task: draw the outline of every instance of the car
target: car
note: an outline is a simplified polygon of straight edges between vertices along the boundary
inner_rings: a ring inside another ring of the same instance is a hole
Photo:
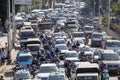
[[[109,49],[112,50],[110,49],[115,50],[119,50],[120,48],[120,40],[107,40],[105,44],[105,48],[108,49]]]
[[[21,17],[15,16],[15,18],[16,28],[19,29],[21,28],[23,23],[25,20]]]
[[[38,57],[40,54],[40,45],[38,44],[29,44],[28,46],[27,44],[27,49],[29,49],[33,57]]]
[[[21,48],[25,47],[26,49],[26,43],[28,38],[36,38],[36,35],[34,31],[33,30],[29,30],[25,29],[26,30],[21,30],[20,33],[20,40]]]
[[[55,46],[55,50],[58,49],[59,49],[61,54],[60,55],[60,59],[64,59],[65,54],[68,50],[68,48],[66,44],[58,44],[56,45]]]
[[[19,64],[24,67],[25,66],[29,64],[30,65],[31,65],[33,61],[33,57],[31,53],[32,52],[27,51],[29,50],[26,50],[18,52],[17,56],[17,60],[16,58],[18,64]]]
[[[84,26],[83,30],[84,30],[85,35],[89,36],[90,38],[91,36],[91,35],[94,31],[94,26],[86,26],[88,25]]]
[[[57,33],[53,33],[52,36],[52,37],[54,40],[58,38],[62,38],[62,36],[58,31]]]
[[[101,42],[104,41],[103,37],[103,33],[101,32],[93,32],[91,36],[91,46],[101,46]]]
[[[104,70],[104,67],[108,67],[107,68],[109,72],[110,73],[119,74],[120,72],[120,58],[118,54],[119,53],[114,52],[114,50],[103,50],[101,53],[100,58],[101,62],[100,66],[103,66],[103,68]],[[103,65],[107,65],[105,66]]]
[[[86,46],[79,48],[79,53],[83,52],[84,50],[84,54],[88,59],[88,60],[92,61],[93,57],[93,53],[90,46]]]
[[[98,63],[98,62],[100,58],[101,50],[99,49],[95,49],[93,52],[93,61],[94,63]]]
[[[26,69],[21,69],[19,70],[18,70],[14,73],[13,80],[32,80],[30,72]]]
[[[54,63],[44,63],[46,64],[41,64],[37,75],[36,74],[36,79],[39,80],[47,80],[51,72],[55,72],[59,71],[59,70],[56,64]]]
[[[47,80],[68,80],[67,75],[66,77],[65,73],[61,72],[51,72]]]
[[[84,47],[85,45],[85,43],[83,39],[79,38],[73,38],[72,43],[72,44],[76,44],[78,42],[80,44],[79,47]]]

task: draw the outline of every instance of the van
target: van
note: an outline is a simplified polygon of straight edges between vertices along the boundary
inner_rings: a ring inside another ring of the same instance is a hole
[[[33,57],[31,53],[32,52],[26,51],[20,51],[17,55],[17,63],[21,65],[23,67],[29,64],[30,65],[31,65],[33,61]]]

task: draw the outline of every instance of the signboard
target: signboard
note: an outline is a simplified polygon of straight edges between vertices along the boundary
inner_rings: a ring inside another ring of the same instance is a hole
[[[18,5],[31,5],[32,4],[32,0],[15,0],[15,4]]]

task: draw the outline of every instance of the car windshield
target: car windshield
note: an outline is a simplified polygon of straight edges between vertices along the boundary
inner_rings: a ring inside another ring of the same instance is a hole
[[[88,31],[93,31],[93,28],[91,27],[85,27],[85,29],[83,30]]]
[[[116,52],[116,54],[103,54],[102,56],[103,60],[119,60],[119,56]]]
[[[63,40],[59,40],[54,43],[56,44],[65,44],[65,41]]]
[[[65,80],[65,79],[64,75],[53,75],[55,76],[50,76],[48,80]]]
[[[101,34],[93,34],[92,37],[95,38],[102,38],[104,36]]]
[[[40,73],[45,73],[56,72],[57,71],[57,67],[55,66],[43,66],[45,67],[40,67],[39,72]]]
[[[64,46],[60,45],[62,46],[58,46],[56,47],[60,50],[67,50],[67,46],[62,45]]]
[[[39,51],[39,46],[28,46],[28,49],[31,51]]]
[[[73,40],[73,44],[77,44],[75,43],[79,42],[79,44],[84,44],[84,41],[82,40]]]
[[[69,53],[65,55],[67,56],[65,57],[78,57],[78,54],[76,53]]]
[[[90,51],[90,48],[89,47],[85,47],[84,50],[85,51]]]
[[[22,62],[31,61],[32,59],[32,57],[30,56],[20,56],[22,57],[18,57],[18,62]]]
[[[107,47],[120,47],[120,42],[107,42]]]
[[[85,37],[84,33],[75,33],[71,36],[76,37]]]
[[[78,75],[77,80],[98,80],[97,77],[98,76],[79,76]]]

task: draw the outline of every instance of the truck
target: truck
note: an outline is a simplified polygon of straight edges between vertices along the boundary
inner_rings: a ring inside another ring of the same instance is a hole
[[[71,71],[72,75],[72,80],[100,80],[99,71],[99,65],[97,63],[83,62],[74,62],[75,67],[71,70],[72,72]]]

